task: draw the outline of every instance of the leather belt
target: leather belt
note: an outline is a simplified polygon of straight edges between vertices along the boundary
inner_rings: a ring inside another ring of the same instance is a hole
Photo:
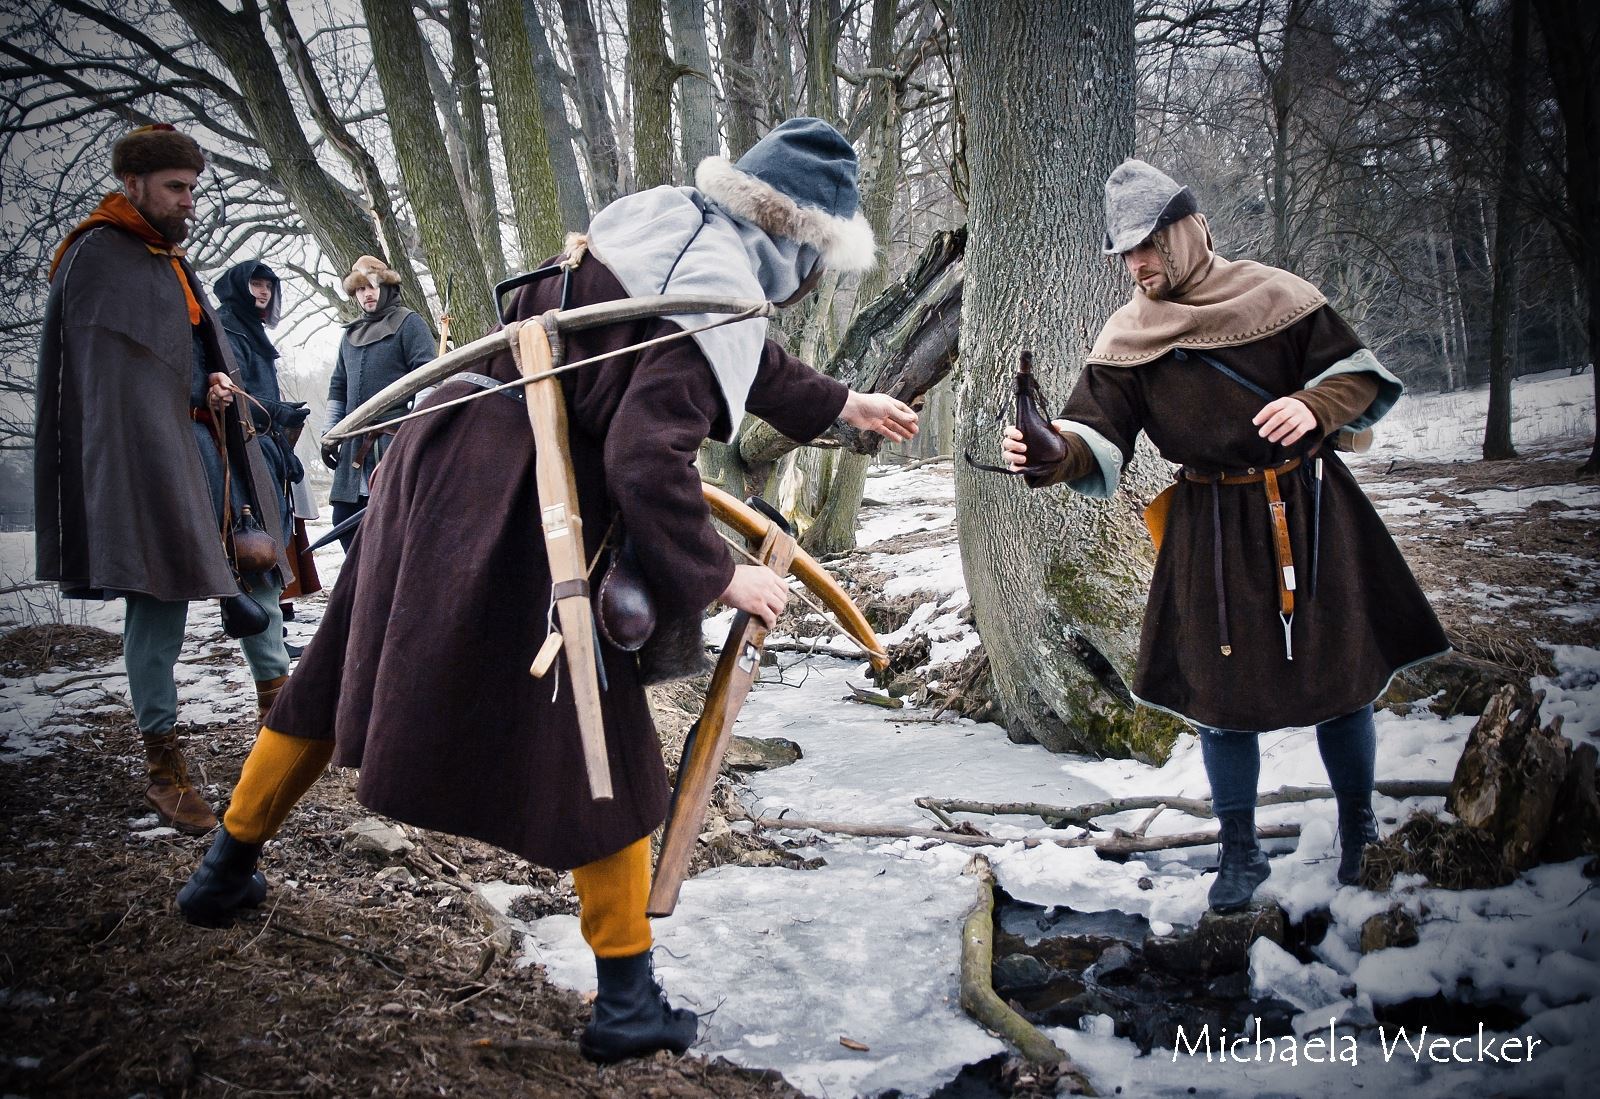
[[[1237,473],[1203,473],[1186,466],[1180,470],[1180,476],[1187,481],[1211,485],[1212,490],[1214,581],[1217,592],[1220,648],[1223,656],[1231,656],[1232,649],[1227,622],[1226,593],[1223,575],[1222,527],[1218,485],[1263,484],[1268,505],[1276,563],[1275,575],[1279,614],[1284,630],[1286,658],[1292,662],[1292,621],[1295,609],[1296,574],[1286,508],[1279,486],[1279,478],[1299,468],[1305,460],[1316,455],[1313,451],[1274,466],[1249,468]],[[1320,492],[1317,493],[1314,527],[1320,527]],[[1319,531],[1313,531],[1314,544],[1319,541]],[[1320,461],[1317,487],[1320,491]]]

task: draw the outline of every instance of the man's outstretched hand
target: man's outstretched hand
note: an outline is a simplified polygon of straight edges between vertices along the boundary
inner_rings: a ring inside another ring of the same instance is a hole
[[[892,442],[902,442],[913,438],[918,432],[918,414],[909,405],[885,394],[856,392],[851,390],[839,418],[859,430],[876,432]]]

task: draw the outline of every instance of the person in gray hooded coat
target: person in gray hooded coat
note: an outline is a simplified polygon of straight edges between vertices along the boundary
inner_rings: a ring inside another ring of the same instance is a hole
[[[262,901],[266,887],[254,873],[260,848],[329,760],[361,768],[357,796],[368,808],[419,826],[483,839],[554,869],[572,868],[584,937],[595,953],[599,993],[579,1046],[592,1060],[609,1061],[692,1044],[697,1018],[667,1003],[650,967],[650,836],[666,816],[670,791],[644,689],[646,683],[698,673],[704,663],[699,621],[716,599],[772,623],[789,592],[770,568],[737,563],[712,526],[694,460],[705,438],[731,439],[747,409],[796,439],[811,439],[839,419],[897,440],[915,434],[916,414],[888,395],[855,393],[782,351],[760,317],[689,335],[701,318],[677,315],[564,333],[565,360],[604,360],[561,376],[587,555],[604,572],[614,520],[632,542],[662,624],[640,655],[603,644],[606,689],[601,696],[614,799],[590,798],[571,692],[528,676],[527,666],[546,640],[552,577],[539,527],[532,437],[523,403],[497,395],[403,425],[396,436],[322,625],[257,740],[216,843],[178,899],[193,922],[225,923],[237,908]],[[621,199],[595,216],[585,242],[573,244],[570,308],[637,296],[693,294],[784,302],[803,294],[824,267],[853,272],[874,262],[873,236],[858,211],[855,151],[834,128],[817,119],[795,119],[778,126],[734,165],[718,157],[701,165],[696,187],[660,187]],[[533,318],[562,305],[561,278],[520,289],[506,319]],[[497,383],[520,377],[509,353],[501,353],[482,372]],[[424,408],[475,392],[473,382],[444,382]],[[644,350],[621,349],[677,334]]]

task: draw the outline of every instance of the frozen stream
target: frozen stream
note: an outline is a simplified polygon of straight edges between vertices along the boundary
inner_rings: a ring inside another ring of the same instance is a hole
[[[1537,869],[1505,889],[1454,894],[1410,886],[1383,896],[1335,885],[1331,802],[1263,810],[1262,821],[1304,821],[1301,840],[1281,846],[1265,891],[1296,916],[1313,907],[1332,907],[1335,924],[1309,966],[1280,950],[1252,953],[1253,983],[1303,1008],[1296,1064],[1206,1061],[1205,1055],[1156,1050],[1149,1056],[1091,1023],[1088,1033],[1054,1028],[1048,1034],[1082,1064],[1103,1094],[1163,1095],[1345,1095],[1395,1085],[1417,1096],[1445,1096],[1492,1081],[1501,1094],[1561,1095],[1592,1054],[1582,1035],[1594,1025],[1599,953],[1587,930],[1600,924],[1600,899],[1574,863]],[[924,1096],[1002,1046],[963,1015],[957,1001],[960,922],[976,896],[966,847],[813,835],[804,855],[822,855],[828,865],[813,871],[725,866],[687,881],[675,916],[655,921],[657,969],[675,1002],[707,1014],[695,1053],[777,1071],[811,1095],[838,1097],[898,1091]],[[750,776],[747,805],[762,815],[926,826],[935,823],[912,802],[920,794],[1067,804],[1134,792],[1205,794],[1197,747],[1186,737],[1163,768],[1058,755],[1010,743],[997,726],[966,723],[895,722],[899,714],[842,700],[856,665],[819,659],[784,673],[797,686],[762,684],[737,723],[740,735],[784,736],[801,744],[805,758],[787,767]],[[1403,1043],[1386,1062],[1375,1028],[1362,1031],[1355,1063],[1310,1064],[1318,1053],[1307,1039],[1332,1016],[1369,1019],[1372,1005],[1452,990],[1462,976],[1486,991],[1517,991],[1533,1020],[1519,1032],[1543,1036],[1531,1065],[1418,1063]],[[1147,916],[1157,931],[1200,917],[1215,848],[1154,854],[1123,864],[1100,860],[1089,850],[1015,844],[987,850],[1003,886],[1020,900],[1092,911],[1114,908]],[[1471,721],[1380,714],[1380,777],[1448,778]],[[592,961],[573,916],[551,916],[526,925],[526,962],[542,964],[556,983],[593,990]],[[1394,903],[1444,917],[1424,924],[1421,947],[1362,956],[1353,948],[1362,920]],[[1264,737],[1270,784],[1325,782],[1309,730]],[[1592,720],[1594,672],[1580,649],[1552,698]],[[974,818],[997,835],[1056,835],[1037,818]],[[1156,820],[1152,833],[1187,831],[1203,825],[1171,812]],[[1380,817],[1402,817],[1408,806],[1379,797]],[[508,886],[493,895],[504,907],[517,895]],[[1143,814],[1106,820],[1130,827]]]

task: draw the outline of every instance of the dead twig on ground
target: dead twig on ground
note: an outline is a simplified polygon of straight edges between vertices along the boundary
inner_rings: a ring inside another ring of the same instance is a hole
[[[929,797],[917,798],[916,804],[931,811],[960,812],[999,816],[1011,815],[1038,816],[1052,822],[1067,824],[1088,825],[1097,817],[1135,810],[1165,807],[1206,819],[1213,817],[1210,799],[1163,795],[1145,796],[1111,799],[1074,806],[1061,806],[1030,802],[1008,803]],[[1392,798],[1446,796],[1450,782],[1439,780],[1394,780],[1375,783],[1376,792]],[[1330,799],[1335,795],[1330,787],[1284,787],[1258,797],[1258,807]]]
[[[897,825],[860,823],[762,816],[749,818],[756,827],[777,830],[815,831],[871,838],[931,839],[969,847],[1000,846],[1010,843],[1021,843],[1027,848],[1047,843],[1067,848],[1092,847],[1102,855],[1115,857],[1160,850],[1209,845],[1218,842],[1218,832],[1192,832],[1155,836],[1142,836],[1117,830],[1108,839],[1087,834],[1065,839],[1031,836],[1019,839],[1005,839],[980,833],[976,835]],[[1297,838],[1301,830],[1298,824],[1262,826],[1256,830],[1259,839]]]

